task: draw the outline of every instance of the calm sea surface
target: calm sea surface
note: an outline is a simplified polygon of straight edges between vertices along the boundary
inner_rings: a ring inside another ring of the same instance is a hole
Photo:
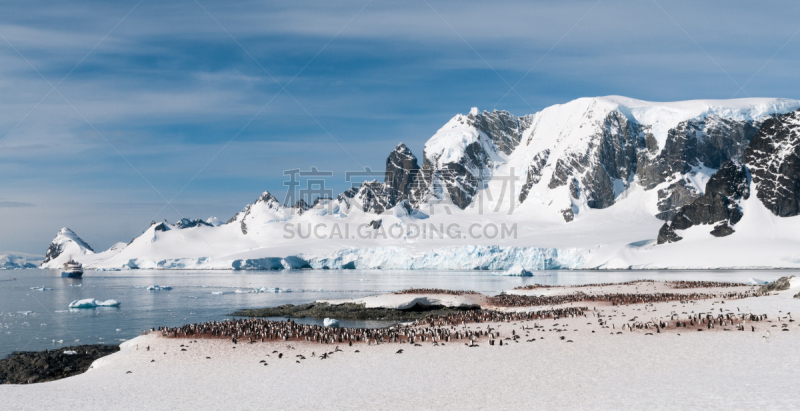
[[[473,271],[454,272],[418,271],[309,270],[295,271],[128,271],[111,272],[87,271],[82,279],[61,278],[57,270],[0,270],[0,359],[14,351],[34,351],[80,344],[116,344],[135,337],[143,330],[155,327],[227,319],[236,309],[307,303],[320,299],[355,298],[414,287],[474,290],[488,294],[495,294],[525,284],[573,285],[603,282],[620,282],[640,279],[746,281],[752,278],[772,280],[795,272],[776,271],[552,271],[550,275],[524,278],[495,276],[489,272]],[[100,300],[114,299],[121,303],[120,308],[68,309],[70,301],[89,298]],[[342,321],[342,326],[381,327],[389,324],[379,321]],[[282,292],[252,292],[260,287],[279,288]],[[170,286],[171,290],[151,291],[146,288],[153,285]],[[297,321],[321,324],[321,319],[304,319]]]

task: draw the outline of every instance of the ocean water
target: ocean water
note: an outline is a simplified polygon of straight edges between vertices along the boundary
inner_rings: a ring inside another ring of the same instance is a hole
[[[549,275],[522,278],[518,277],[495,276],[485,271],[446,271],[309,270],[293,271],[156,271],[145,270],[112,272],[86,271],[82,279],[62,278],[56,270],[0,270],[0,359],[15,351],[35,351],[81,344],[116,344],[135,337],[150,328],[231,318],[230,314],[238,309],[307,303],[322,299],[355,298],[412,288],[438,288],[472,290],[492,295],[525,284],[575,285],[604,282],[622,282],[640,279],[677,280],[747,281],[751,278],[770,280],[796,272],[777,271],[551,271]],[[114,299],[122,303],[119,308],[68,309],[71,301],[89,298],[100,300]],[[390,324],[382,321],[341,321],[342,326],[382,327]],[[153,285],[170,286],[171,290],[151,291],[146,288]],[[251,292],[260,287],[280,289],[285,292]],[[302,319],[298,322],[321,324],[322,319]]]

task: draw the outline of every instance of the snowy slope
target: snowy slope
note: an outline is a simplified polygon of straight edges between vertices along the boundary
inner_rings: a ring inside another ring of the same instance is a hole
[[[22,269],[37,268],[42,261],[43,257],[39,255],[35,255],[17,252],[0,252],[0,269]]]
[[[137,238],[98,254],[69,229],[62,229],[48,251],[43,267],[56,268],[71,256],[91,268],[188,269],[246,269],[355,268],[378,269],[477,269],[504,270],[518,263],[527,269],[800,267],[800,216],[776,217],[753,195],[737,204],[744,216],[728,237],[713,237],[709,225],[697,225],[681,232],[682,241],[656,245],[660,227],[704,195],[708,181],[725,161],[738,161],[754,135],[771,118],[800,108],[798,100],[756,98],[731,100],[700,100],[668,103],[648,102],[617,96],[577,99],[522,118],[500,111],[456,115],[426,142],[420,168],[414,155],[402,144],[389,156],[386,182],[367,182],[332,199],[286,206],[267,191],[223,225],[217,219],[154,223]],[[775,156],[792,155],[786,148]]]

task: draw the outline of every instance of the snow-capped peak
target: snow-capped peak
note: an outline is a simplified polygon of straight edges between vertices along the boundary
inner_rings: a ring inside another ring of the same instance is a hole
[[[94,254],[94,250],[73,231],[64,226],[58,233],[49,246],[42,264],[42,268],[57,268],[64,262],[68,261],[73,256],[80,256],[88,254]]]

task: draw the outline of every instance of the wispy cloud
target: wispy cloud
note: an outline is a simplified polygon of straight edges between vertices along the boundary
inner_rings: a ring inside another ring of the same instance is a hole
[[[0,208],[15,208],[32,207],[36,206],[34,204],[22,202],[4,200],[4,199],[0,198]]]

